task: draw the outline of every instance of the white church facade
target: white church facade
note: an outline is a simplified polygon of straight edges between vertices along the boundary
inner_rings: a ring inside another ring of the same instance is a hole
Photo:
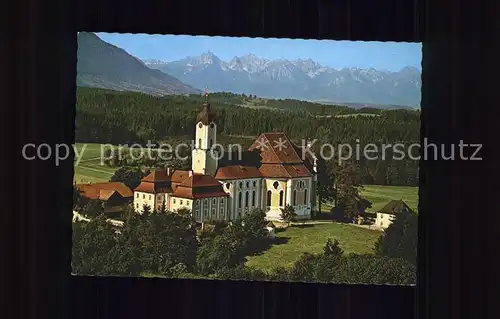
[[[192,152],[192,169],[188,171],[183,170],[165,169],[156,170],[145,177],[134,191],[134,208],[140,213],[145,204],[154,209],[158,209],[164,204],[167,210],[173,211],[183,208],[190,209],[196,222],[219,220],[231,221],[256,208],[262,209],[269,220],[280,220],[281,209],[288,205],[293,206],[298,219],[309,219],[316,208],[316,164],[315,157],[295,144],[283,133],[262,133],[242,156],[253,155],[254,161],[226,161],[220,164],[217,146],[217,127],[214,115],[206,99],[201,111],[196,118],[195,146]]]

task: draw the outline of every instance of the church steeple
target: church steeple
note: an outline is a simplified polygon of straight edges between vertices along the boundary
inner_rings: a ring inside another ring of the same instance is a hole
[[[203,100],[202,109],[200,112],[197,116],[196,123],[200,122],[204,125],[208,125],[212,122],[213,122],[215,118],[215,114],[212,112],[210,104],[208,100],[208,96],[209,96],[208,92],[208,88],[205,88],[205,93],[203,97]]]
[[[208,94],[209,96],[208,91],[208,87],[205,87],[204,102],[203,104],[205,105],[209,105],[208,100]]]
[[[196,119],[196,125],[195,142],[192,157],[192,169],[194,173],[201,174],[207,174],[214,175],[218,166],[217,152],[212,148],[216,143],[217,127],[214,121],[216,115],[212,112],[208,98],[208,90],[206,87],[203,99],[202,108]]]

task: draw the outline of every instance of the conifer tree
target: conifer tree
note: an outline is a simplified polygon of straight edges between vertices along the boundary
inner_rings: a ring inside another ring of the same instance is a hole
[[[281,211],[280,218],[290,226],[290,224],[297,216],[297,215],[293,206],[289,205],[287,205],[283,208],[280,208]]]

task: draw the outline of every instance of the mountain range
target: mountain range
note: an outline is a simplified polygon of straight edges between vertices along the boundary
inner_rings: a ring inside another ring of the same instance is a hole
[[[256,95],[260,97],[273,98],[284,98],[329,103],[346,104],[350,103],[372,105],[396,105],[414,107],[420,107],[421,72],[417,68],[407,67],[395,72],[372,69],[350,68],[336,69],[321,65],[311,59],[301,60],[273,60],[261,58],[253,54],[235,57],[229,61],[223,61],[210,51],[197,56],[185,58],[177,61],[167,62],[159,60],[144,60],[145,65],[169,74],[192,86],[199,88],[207,87],[212,91],[224,91]]]
[[[120,48],[103,41],[93,33],[83,32],[79,32],[77,36],[78,42],[77,61],[77,86],[92,87],[110,89],[120,91],[132,91],[141,92],[153,95],[184,94],[191,94],[200,93],[202,92],[172,76],[148,67],[140,60]]]
[[[395,106],[420,107],[421,72],[415,68],[407,67],[397,72],[355,68],[334,69],[320,64],[310,59],[304,60],[273,60],[257,57],[253,53],[223,61],[210,51],[194,57],[189,57],[176,61],[146,60],[142,61],[118,47],[105,42],[93,33],[78,32],[77,86],[95,87],[123,91],[133,91],[156,95],[183,94],[199,94],[205,86],[212,92],[222,91],[256,96],[266,98],[295,99],[330,104],[384,106],[391,109]]]

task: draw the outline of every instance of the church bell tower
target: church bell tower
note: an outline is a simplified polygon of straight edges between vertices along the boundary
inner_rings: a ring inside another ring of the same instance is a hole
[[[195,141],[194,148],[192,152],[192,167],[193,173],[210,175],[214,176],[218,167],[218,153],[212,148],[216,143],[216,137],[217,127],[214,121],[215,119],[215,115],[212,111],[208,99],[208,91],[206,90],[203,103],[202,108],[196,119]]]

